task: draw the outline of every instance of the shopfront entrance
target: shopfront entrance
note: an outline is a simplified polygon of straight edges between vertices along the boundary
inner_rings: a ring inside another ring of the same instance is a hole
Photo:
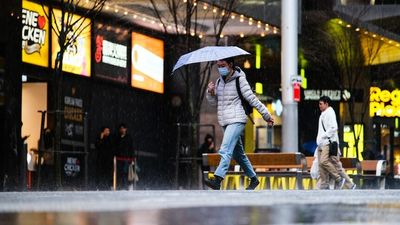
[[[38,160],[38,145],[40,137],[41,123],[41,114],[39,111],[47,111],[47,86],[48,86],[46,82],[24,82],[22,85],[22,104],[21,117],[22,124],[21,131],[21,135],[25,141],[25,149],[27,153],[27,185],[28,189],[32,188],[36,175]],[[46,162],[47,165],[49,162]]]
[[[375,140],[377,150],[374,155],[375,159],[387,159],[389,167],[389,172],[396,177],[400,175],[400,130],[398,124],[398,118],[391,118],[379,119],[375,118],[374,121],[374,127],[373,125],[374,130]]]

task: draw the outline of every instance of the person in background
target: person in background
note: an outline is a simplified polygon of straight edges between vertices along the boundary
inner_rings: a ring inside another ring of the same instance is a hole
[[[245,154],[241,138],[246,123],[248,119],[238,92],[240,91],[244,99],[261,114],[263,119],[267,121],[268,125],[272,126],[274,122],[273,118],[265,106],[257,98],[252,91],[244,73],[239,67],[235,67],[233,58],[228,58],[217,61],[217,65],[220,76],[216,82],[216,86],[213,82],[209,82],[206,98],[211,105],[217,105],[218,122],[224,130],[224,134],[221,146],[219,152],[221,159],[219,164],[214,174],[214,179],[205,180],[206,185],[215,190],[219,190],[222,182],[228,170],[232,157],[238,163],[250,179],[250,183],[246,190],[253,190],[258,186],[259,181],[253,168],[249,160]],[[238,79],[239,85],[240,90],[237,90],[236,79]]]
[[[204,141],[200,148],[198,152],[198,157],[202,157],[202,154],[205,153],[215,153],[214,139],[212,135],[211,134],[207,134],[204,139]]]
[[[110,190],[112,185],[113,171],[113,145],[110,134],[110,128],[106,126],[102,127],[98,136],[95,144],[96,148],[96,177],[97,185],[96,185],[99,190]]]
[[[128,173],[129,166],[134,160],[134,155],[135,155],[133,147],[133,141],[132,137],[128,134],[127,130],[127,126],[123,123],[121,123],[118,128],[118,134],[115,140],[115,154],[117,161],[117,183],[118,189],[122,189],[129,190]]]
[[[339,143],[338,132],[338,128],[335,111],[330,106],[331,99],[326,96],[322,96],[319,100],[319,107],[321,114],[319,118],[318,131],[316,142],[318,146],[318,157],[320,181],[320,189],[329,189],[329,179],[330,177],[335,180],[335,187],[341,190],[346,181],[346,179],[341,176],[337,166],[333,161],[339,159],[331,159],[334,157],[339,157],[337,156],[330,156],[329,151],[329,142],[335,142]]]

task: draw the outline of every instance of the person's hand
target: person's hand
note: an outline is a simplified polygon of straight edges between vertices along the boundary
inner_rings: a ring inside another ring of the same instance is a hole
[[[269,127],[272,127],[274,124],[274,120],[272,116],[266,121]]]
[[[214,142],[211,142],[210,147],[209,145],[209,149],[213,149],[214,147]]]
[[[210,82],[209,82],[207,90],[209,94],[210,93],[213,97],[215,94],[215,85],[212,81]]]

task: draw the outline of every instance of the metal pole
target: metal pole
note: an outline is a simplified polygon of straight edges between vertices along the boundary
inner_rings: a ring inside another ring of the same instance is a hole
[[[88,128],[88,114],[86,111],[84,114],[84,152],[85,150],[84,159],[85,163],[84,170],[85,168],[84,177],[84,182],[85,188],[87,191],[88,187],[88,167],[89,169],[88,163],[89,147]]]
[[[176,147],[175,164],[175,174],[174,181],[175,189],[178,189],[179,187],[179,163],[180,145],[180,140],[181,130],[181,126],[178,122],[177,127],[177,142]]]
[[[281,60],[282,96],[283,107],[282,122],[282,152],[298,152],[298,112],[297,103],[293,99],[293,87],[291,78],[298,75],[298,26],[298,0],[282,0],[282,10],[281,27],[282,47]]]
[[[44,111],[39,111],[37,112],[41,113],[41,120],[40,133],[40,137],[38,153],[38,159],[37,178],[37,183],[36,185],[38,191],[40,189],[41,181],[41,161],[44,149],[44,128],[46,113],[48,112]]]

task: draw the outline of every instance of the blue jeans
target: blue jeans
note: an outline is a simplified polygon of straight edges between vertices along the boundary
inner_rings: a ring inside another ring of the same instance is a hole
[[[256,176],[256,175],[249,160],[245,154],[241,138],[241,133],[242,135],[245,125],[246,124],[240,123],[234,123],[223,127],[224,131],[224,135],[219,153],[221,157],[220,163],[216,170],[214,174],[220,177],[224,178],[229,168],[232,157],[241,167],[245,173],[249,178]]]

